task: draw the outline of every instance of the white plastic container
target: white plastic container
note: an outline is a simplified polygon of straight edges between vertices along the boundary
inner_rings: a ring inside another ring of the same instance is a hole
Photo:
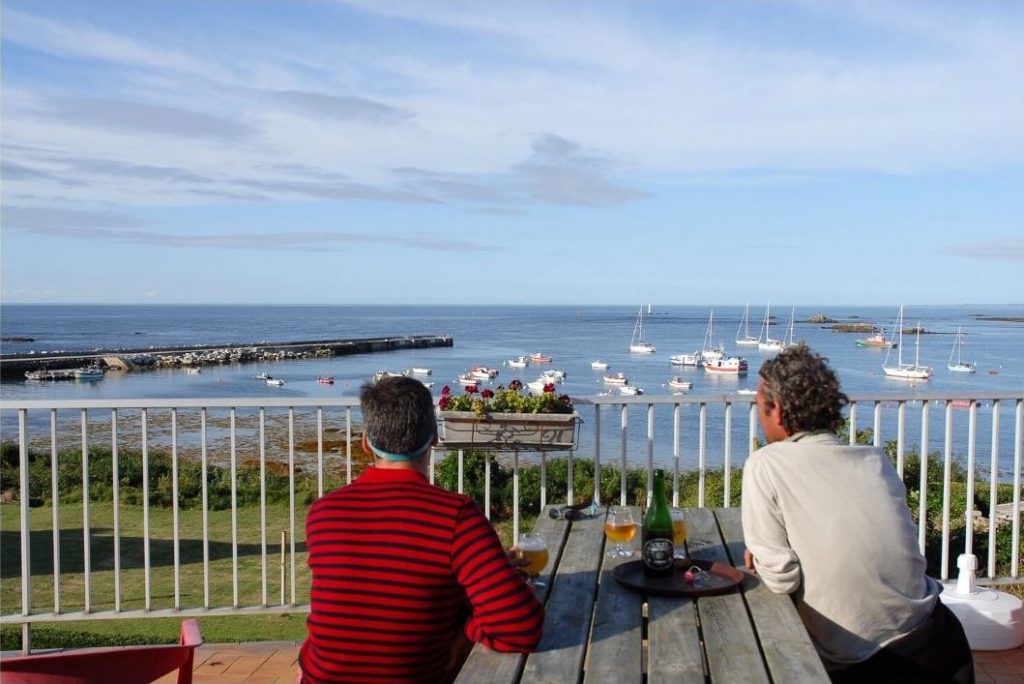
[[[975,578],[977,559],[974,555],[964,554],[958,557],[959,576],[957,583],[949,582],[943,583],[943,592],[939,597],[963,624],[971,650],[997,651],[1017,648],[1024,643],[1024,603],[1014,596],[1005,592],[976,587]]]

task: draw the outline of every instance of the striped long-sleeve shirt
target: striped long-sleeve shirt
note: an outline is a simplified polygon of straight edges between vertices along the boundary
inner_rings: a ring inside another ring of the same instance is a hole
[[[502,652],[530,652],[542,636],[543,608],[515,569],[510,565],[491,525],[470,497],[436,488],[415,470],[369,468],[356,481],[325,496],[311,506],[306,523],[308,562],[312,571],[311,614],[307,621],[308,636],[301,650],[301,664],[306,682],[436,682],[446,666],[454,639],[461,626],[468,638]]]

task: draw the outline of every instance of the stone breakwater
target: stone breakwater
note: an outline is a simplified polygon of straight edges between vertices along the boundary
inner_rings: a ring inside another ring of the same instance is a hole
[[[154,349],[115,349],[66,354],[35,355],[31,354],[5,355],[0,360],[0,377],[7,379],[24,379],[26,371],[77,368],[95,363],[104,367],[131,370],[142,370],[173,367],[193,367],[327,357],[407,349],[454,346],[453,337],[446,335],[419,335],[353,339],[250,344],[242,345],[216,345]]]

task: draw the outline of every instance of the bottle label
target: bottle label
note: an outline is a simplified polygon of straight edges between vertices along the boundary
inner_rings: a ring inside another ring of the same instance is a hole
[[[666,570],[672,567],[674,562],[673,555],[674,551],[673,540],[664,538],[653,538],[644,542],[642,550],[643,560],[646,566],[653,570]]]

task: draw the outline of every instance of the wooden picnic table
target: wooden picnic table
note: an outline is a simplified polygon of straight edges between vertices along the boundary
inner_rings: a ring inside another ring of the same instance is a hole
[[[547,584],[536,589],[546,609],[544,635],[537,652],[528,655],[495,653],[477,644],[460,673],[457,683],[562,684],[575,682],[616,684],[640,681],[686,683],[830,682],[789,596],[773,594],[753,575],[747,575],[741,585],[725,594],[704,597],[646,596],[619,585],[611,571],[619,564],[640,558],[606,558],[603,513],[596,518],[571,522],[552,519],[544,510],[534,529],[546,538],[552,558],[542,577]],[[685,509],[688,532],[687,554],[694,559],[724,562],[742,568],[744,543],[739,508]],[[638,549],[639,532],[631,547]]]

